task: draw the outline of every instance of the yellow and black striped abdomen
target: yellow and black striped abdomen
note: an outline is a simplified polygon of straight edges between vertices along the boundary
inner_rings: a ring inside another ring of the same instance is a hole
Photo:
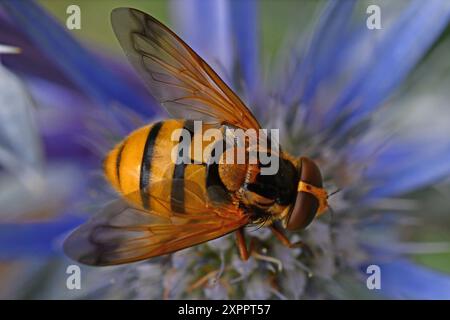
[[[172,158],[172,153],[180,142],[180,136],[171,136],[175,130],[185,128],[191,132],[192,121],[187,120],[167,120],[142,127],[134,131],[114,148],[107,156],[104,163],[105,176],[116,190],[127,197],[139,206],[156,211],[162,214],[169,211],[184,212],[192,200],[185,196],[185,190],[184,179],[194,182],[205,191],[205,177],[206,167],[202,164],[176,164]],[[171,203],[171,207],[164,206],[156,199],[177,199]],[[132,193],[134,198],[129,197]],[[173,182],[174,178],[177,182]]]

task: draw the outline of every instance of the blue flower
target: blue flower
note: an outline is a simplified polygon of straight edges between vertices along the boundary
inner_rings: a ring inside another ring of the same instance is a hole
[[[322,165],[327,186],[343,189],[330,199],[335,215],[318,219],[304,232],[290,236],[303,238],[311,247],[314,257],[309,259],[299,250],[286,250],[261,230],[253,234],[263,252],[245,263],[237,259],[229,237],[182,251],[168,257],[119,268],[121,275],[113,272],[114,288],[120,288],[116,296],[130,298],[240,298],[281,299],[349,297],[341,292],[351,281],[367,294],[365,266],[375,264],[381,268],[381,297],[418,299],[450,298],[450,278],[445,274],[413,263],[412,253],[421,251],[412,244],[407,251],[400,244],[412,240],[407,231],[415,230],[421,225],[428,227],[434,223],[424,212],[417,213],[422,191],[450,176],[449,117],[442,111],[448,100],[445,83],[450,78],[445,74],[440,87],[432,76],[446,66],[448,39],[437,41],[450,22],[450,4],[446,0],[412,1],[400,6],[381,4],[383,27],[380,31],[366,28],[366,14],[357,1],[327,1],[310,35],[299,34],[298,44],[289,55],[280,54],[280,68],[271,71],[274,87],[266,83],[261,66],[259,1],[216,1],[184,0],[170,2],[176,31],[200,54],[245,101],[267,127],[280,127],[283,146],[294,154],[313,157]],[[9,1],[1,4],[7,19],[0,15],[0,42],[25,49],[23,55],[2,58],[5,65],[21,76],[38,104],[46,106],[38,115],[45,121],[59,122],[59,129],[39,132],[47,157],[45,166],[52,167],[56,162],[68,163],[80,171],[98,168],[102,154],[119,138],[141,122],[159,116],[156,105],[132,74],[119,63],[88,50],[76,41],[35,2]],[[0,259],[9,259],[31,255],[43,256],[55,253],[55,243],[72,227],[85,218],[74,213],[78,208],[72,201],[63,208],[53,208],[59,215],[38,223],[6,222],[0,225]],[[78,203],[98,208],[107,197],[103,194],[93,197],[82,191],[76,196]],[[107,188],[97,177],[86,177],[83,182],[87,189]],[[102,281],[111,274],[97,269],[85,268],[89,274],[103,274],[97,281]],[[110,297],[113,291],[106,288],[100,297]],[[44,68],[35,67],[36,60],[42,61]],[[97,282],[92,288],[108,286]],[[82,144],[83,139],[89,140],[93,145]]]

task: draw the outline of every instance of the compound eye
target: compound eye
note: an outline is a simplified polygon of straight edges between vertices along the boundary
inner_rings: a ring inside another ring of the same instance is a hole
[[[290,215],[287,220],[286,228],[289,230],[305,229],[312,221],[316,215],[319,207],[319,201],[315,196],[307,192],[301,191],[297,193],[296,200]],[[318,166],[311,160],[303,156],[300,160],[300,180],[316,187],[322,188],[322,177]]]

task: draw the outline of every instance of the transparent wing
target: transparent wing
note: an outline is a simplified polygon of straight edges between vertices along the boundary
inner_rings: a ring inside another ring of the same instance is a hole
[[[64,244],[64,251],[69,257],[83,264],[99,266],[122,264],[142,260],[176,251],[217,238],[236,230],[249,222],[248,216],[232,206],[211,206],[205,201],[203,195],[194,192],[186,195],[197,199],[190,202],[190,207],[186,208],[186,212],[178,213],[168,211],[175,200],[170,197],[166,199],[156,198],[150,194],[159,204],[160,211],[144,210],[134,203],[134,199],[140,196],[141,190],[129,195],[125,198],[114,201],[73,232],[66,240]]]
[[[260,128],[259,124],[252,114],[239,98],[220,78],[207,63],[174,33],[154,18],[140,11],[129,8],[119,8],[114,10],[111,15],[112,26],[117,37],[130,62],[143,78],[151,93],[167,110],[173,117],[197,120],[218,124],[227,123],[240,128]]]

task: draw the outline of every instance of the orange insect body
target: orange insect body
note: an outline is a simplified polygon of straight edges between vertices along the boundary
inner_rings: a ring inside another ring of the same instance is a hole
[[[208,127],[217,127],[224,133],[227,128],[260,129],[257,120],[239,98],[199,56],[175,34],[151,16],[134,9],[123,8],[112,11],[112,24],[117,37],[132,64],[141,75],[151,93],[170,114],[180,119],[157,122],[137,129],[117,145],[105,158],[104,169],[107,179],[121,196],[70,235],[64,245],[65,252],[79,262],[92,265],[107,265],[127,263],[165,254],[217,238],[236,230],[240,254],[245,260],[248,256],[242,229],[249,224],[258,224],[271,227],[277,237],[286,245],[293,246],[272,223],[280,219],[288,230],[304,229],[318,213],[322,213],[327,207],[327,193],[322,187],[322,179],[320,171],[313,161],[304,157],[297,160],[280,151],[277,155],[279,169],[274,175],[261,175],[260,163],[229,164],[224,161],[215,162],[209,161],[209,156],[198,158],[194,146],[189,153],[188,162],[173,162],[172,151],[182,139],[173,139],[173,133],[181,128],[192,132],[193,120],[200,120]],[[222,141],[201,144],[199,154],[203,155],[212,143],[224,143]],[[236,150],[227,148],[222,156]]]

